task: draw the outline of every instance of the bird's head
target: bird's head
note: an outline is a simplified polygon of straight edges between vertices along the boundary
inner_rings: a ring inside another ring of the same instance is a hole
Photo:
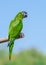
[[[25,11],[20,12],[22,13],[23,18],[26,18],[27,16],[27,12]]]
[[[27,17],[27,12],[26,11],[22,11],[18,13],[17,16],[19,18],[23,19]]]

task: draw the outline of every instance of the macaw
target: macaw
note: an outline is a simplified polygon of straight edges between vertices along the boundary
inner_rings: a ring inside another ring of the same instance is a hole
[[[23,11],[22,11],[20,12],[15,16],[13,20],[11,20],[9,27],[8,37],[9,41],[8,45],[9,47],[9,60],[11,60],[12,50],[13,50],[14,42],[18,36],[20,34],[23,27],[23,21],[22,23],[23,19],[27,17],[27,12]]]

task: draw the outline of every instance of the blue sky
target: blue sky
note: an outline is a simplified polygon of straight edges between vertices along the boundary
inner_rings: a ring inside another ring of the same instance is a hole
[[[8,29],[10,21],[13,19],[18,12],[23,10],[28,12],[28,18],[23,20],[23,30],[22,31],[25,35],[26,36],[22,39],[16,40],[14,46],[13,52],[18,52],[16,51],[23,50],[33,48],[35,48],[45,53],[46,53],[46,0],[0,0],[0,37],[4,37],[8,36]],[[8,50],[7,45],[8,42],[5,43],[0,45],[0,49],[3,49],[1,48]]]

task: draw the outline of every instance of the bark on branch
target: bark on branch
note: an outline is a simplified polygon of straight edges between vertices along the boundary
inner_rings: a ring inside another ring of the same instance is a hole
[[[0,38],[0,43],[8,42],[9,41],[8,37],[4,37],[6,38]],[[24,38],[24,33],[20,33],[20,34],[16,39]]]

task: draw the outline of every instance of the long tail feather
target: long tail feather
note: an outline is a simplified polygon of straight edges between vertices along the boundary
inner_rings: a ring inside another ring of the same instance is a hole
[[[14,44],[14,41],[12,41],[11,43],[10,41],[9,48],[9,60],[11,60],[11,57]]]

